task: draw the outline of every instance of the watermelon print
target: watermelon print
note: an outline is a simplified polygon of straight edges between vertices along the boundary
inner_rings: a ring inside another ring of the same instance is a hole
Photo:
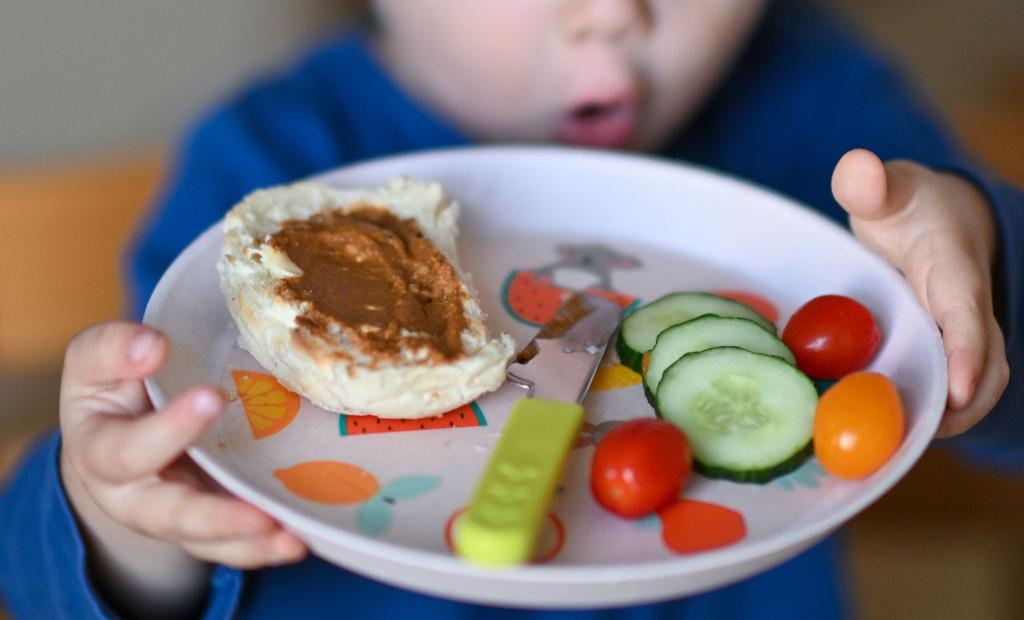
[[[628,311],[635,307],[640,301],[634,297],[614,290],[611,281],[612,271],[616,269],[633,269],[641,266],[640,261],[600,245],[563,245],[556,248],[559,256],[558,260],[538,268],[513,270],[506,278],[501,290],[502,303],[506,311],[515,319],[530,326],[538,327],[544,324],[557,310],[565,300],[575,292],[584,292],[606,298]],[[560,285],[556,282],[556,274],[573,274],[578,279],[597,282],[582,290]]]
[[[360,416],[352,415],[341,415],[339,421],[339,432],[341,436],[347,436],[380,433],[468,427],[487,426],[486,418],[477,403],[473,402],[450,411],[440,416],[416,419],[384,419],[369,415]]]
[[[535,326],[540,326],[552,316],[571,293],[567,290],[554,286],[550,276],[539,276],[527,271],[513,271],[508,277],[503,287],[503,300],[506,310],[519,321]]]

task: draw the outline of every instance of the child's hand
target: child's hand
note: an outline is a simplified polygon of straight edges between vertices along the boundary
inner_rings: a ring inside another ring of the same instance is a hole
[[[206,566],[188,557],[182,549],[196,558],[243,568],[297,561],[306,551],[298,539],[281,529],[270,517],[248,504],[219,492],[183,452],[200,437],[223,410],[223,397],[216,387],[197,387],[178,397],[161,411],[153,413],[141,380],[156,371],[168,354],[168,343],[159,333],[137,324],[109,323],[86,330],[73,341],[67,351],[61,388],[60,421],[62,432],[61,466],[63,481],[92,550],[93,571],[110,580],[136,579],[139,591],[151,586],[171,595],[175,575],[201,586]]]
[[[848,213],[854,234],[893,263],[905,275],[920,300],[936,320],[943,333],[944,348],[948,359],[949,389],[947,409],[936,436],[942,437],[962,433],[982,419],[995,405],[1007,385],[1009,373],[1002,334],[993,313],[991,273],[995,250],[996,229],[984,197],[969,183],[956,175],[938,173],[909,161],[882,162],[869,151],[858,149],[846,153],[836,166],[832,180],[833,195]]]

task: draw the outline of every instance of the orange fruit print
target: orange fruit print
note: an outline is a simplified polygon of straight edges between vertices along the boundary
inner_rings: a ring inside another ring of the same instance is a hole
[[[345,462],[321,460],[301,463],[291,467],[274,471],[273,475],[281,481],[289,491],[301,498],[315,502],[329,504],[353,504],[362,502],[374,496],[380,488],[380,484],[374,476],[362,468]]]
[[[231,374],[233,379],[243,408],[247,416],[254,438],[258,440],[274,434],[288,426],[295,417],[300,407],[300,399],[298,395],[286,389],[272,375],[245,370],[232,370]]]

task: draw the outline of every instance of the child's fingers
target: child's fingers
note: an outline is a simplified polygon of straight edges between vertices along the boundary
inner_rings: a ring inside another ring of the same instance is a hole
[[[968,430],[984,417],[996,404],[1004,392],[1009,380],[1009,367],[1006,359],[1003,335],[995,319],[990,317],[988,328],[988,353],[980,379],[969,403],[960,408],[948,407],[936,435],[941,438],[960,434]]]
[[[981,311],[973,300],[966,299],[937,310],[937,318],[943,334],[943,344],[947,356],[948,374],[949,405],[956,409],[964,407],[972,398],[985,363],[989,343],[985,333]]]
[[[122,322],[110,322],[88,328],[73,339],[66,352],[62,382],[62,390],[73,395],[98,387],[105,386],[126,380],[134,380],[146,377],[158,368],[167,354],[168,347],[166,339],[158,332],[148,327],[137,324]]]
[[[105,498],[104,507],[111,516],[140,533],[159,539],[175,542],[202,542],[223,541],[263,535],[278,529],[274,520],[256,508],[240,500],[215,494],[181,484],[159,481],[146,485],[132,485],[116,489]]]
[[[989,344],[987,319],[990,314],[990,294],[975,269],[974,262],[965,252],[951,244],[934,250],[924,263],[929,266],[920,268],[923,273],[907,273],[908,277],[923,299],[942,331],[944,349],[947,357],[950,407],[958,409],[964,407],[971,399],[985,365]]]
[[[293,535],[283,530],[279,530],[269,535],[239,540],[199,543],[185,543],[183,546],[189,553],[198,558],[209,562],[228,565],[244,569],[251,569],[263,566],[297,562],[305,557],[307,550],[304,544]]]
[[[200,438],[223,410],[224,400],[219,390],[207,387],[193,389],[180,396],[161,411],[137,417],[123,417],[97,414],[69,431],[73,433],[68,443],[83,452],[78,459],[90,473],[110,482],[126,482],[157,473],[180,457],[184,450]]]

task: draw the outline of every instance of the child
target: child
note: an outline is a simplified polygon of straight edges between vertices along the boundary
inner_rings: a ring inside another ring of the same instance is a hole
[[[247,91],[205,119],[188,139],[165,196],[133,252],[132,273],[139,312],[160,275],[184,246],[248,191],[370,157],[475,142],[545,142],[648,151],[720,169],[787,193],[838,220],[848,216],[855,234],[901,269],[942,328],[949,365],[949,405],[939,435],[957,435],[985,420],[957,441],[975,452],[1016,466],[1024,462],[1024,383],[1007,387],[1008,366],[1024,370],[1024,254],[1024,195],[983,177],[908,94],[890,68],[829,17],[797,3],[744,0],[416,0],[380,0],[373,5],[379,30],[333,40],[290,71]],[[729,587],[678,601],[607,611],[525,612],[466,605],[398,590],[305,556],[303,545],[259,510],[215,491],[183,452],[223,410],[214,388],[197,386],[151,416],[140,380],[160,366],[170,345],[160,334],[137,325],[113,322],[84,332],[69,346],[61,394],[61,432],[32,452],[5,492],[0,509],[0,579],[7,606],[19,617],[127,616],[465,618],[535,617],[594,618],[833,618],[845,614],[835,539],[829,539],[781,566]]]

